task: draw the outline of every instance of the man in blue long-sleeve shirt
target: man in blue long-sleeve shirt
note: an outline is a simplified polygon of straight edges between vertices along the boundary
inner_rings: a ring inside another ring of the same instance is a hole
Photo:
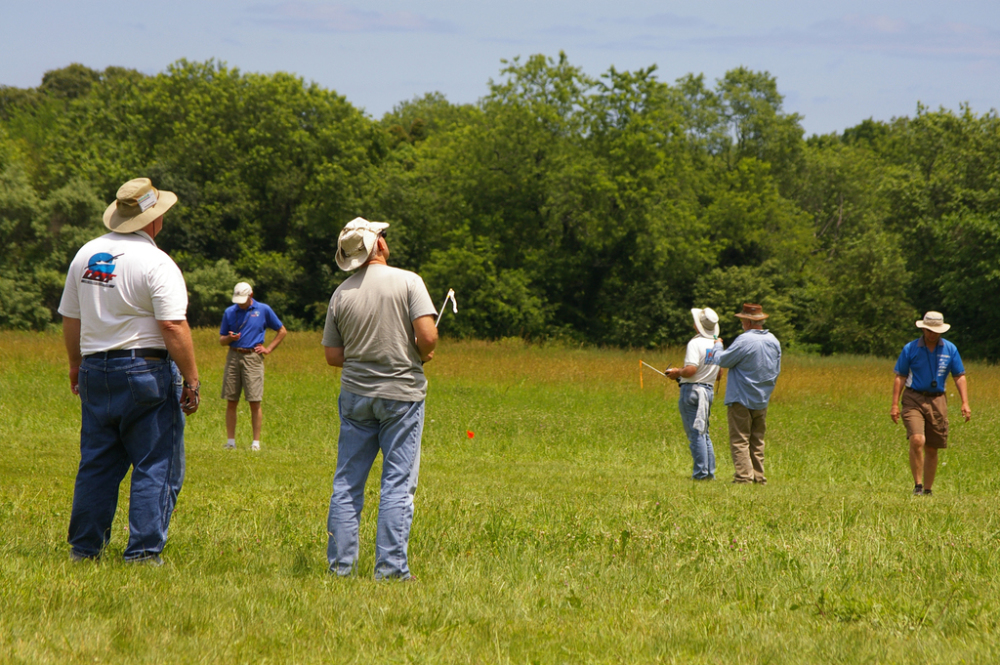
[[[722,339],[716,341],[715,354],[719,366],[730,369],[724,402],[728,409],[728,419],[731,453],[734,465],[734,483],[766,483],[763,464],[767,406],[780,371],[781,347],[777,339],[762,327],[762,321],[769,317],[758,304],[744,304],[742,312],[734,315],[741,319],[744,331],[733,343],[728,350],[722,351]]]

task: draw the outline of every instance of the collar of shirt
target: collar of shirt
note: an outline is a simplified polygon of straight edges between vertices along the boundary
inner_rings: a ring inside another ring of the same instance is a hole
[[[919,347],[928,348],[925,343],[925,338],[921,336],[917,341],[917,346]],[[936,344],[935,349],[942,347],[944,344],[943,338],[939,338],[937,345]]]

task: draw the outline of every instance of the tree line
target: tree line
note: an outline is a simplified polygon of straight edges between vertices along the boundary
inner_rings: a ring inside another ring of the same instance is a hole
[[[941,310],[954,327],[948,336],[970,357],[1000,358],[1000,309],[990,305],[1000,281],[1000,120],[996,112],[917,108],[915,116],[864,122],[838,133],[805,137],[800,116],[785,111],[776,80],[769,74],[736,67],[712,85],[698,74],[660,82],[655,67],[590,76],[561,56],[506,60],[487,95],[474,104],[453,104],[436,92],[401,103],[380,119],[369,118],[342,96],[291,74],[250,74],[216,61],[178,61],[153,77],[115,66],[99,72],[77,64],[46,73],[37,89],[0,89],[0,328],[43,329],[59,322],[56,310],[69,261],[82,243],[104,231],[100,215],[122,182],[142,174],[180,197],[158,242],[183,268],[190,293],[189,320],[195,325],[217,325],[235,282],[249,280],[292,330],[321,327],[330,294],[345,277],[333,261],[339,229],[355,216],[388,222],[393,264],[421,273],[437,303],[451,287],[459,294],[460,314],[441,326],[446,336],[496,339],[508,336],[633,347],[681,343],[691,335],[690,306],[714,306],[723,316],[722,335],[731,339],[739,328],[733,314],[744,301],[760,302],[771,315],[769,326],[789,349],[891,355],[916,334],[913,322],[927,309]]]

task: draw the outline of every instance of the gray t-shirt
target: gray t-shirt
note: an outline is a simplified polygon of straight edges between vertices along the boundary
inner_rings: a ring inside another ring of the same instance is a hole
[[[426,398],[426,383],[419,352],[415,343],[412,321],[420,317],[437,313],[422,279],[416,273],[378,264],[371,264],[360,269],[337,288],[330,301],[322,343],[328,347],[344,347],[345,359],[342,375],[342,389],[363,396],[415,402]]]

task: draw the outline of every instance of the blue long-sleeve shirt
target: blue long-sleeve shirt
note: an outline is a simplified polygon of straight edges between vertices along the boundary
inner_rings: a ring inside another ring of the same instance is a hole
[[[781,347],[779,342],[768,330],[750,329],[738,336],[728,350],[722,351],[722,342],[717,342],[713,350],[711,362],[716,362],[722,367],[731,369],[728,375],[724,404],[728,405],[738,403],[752,410],[766,409],[780,371],[781,355]]]

